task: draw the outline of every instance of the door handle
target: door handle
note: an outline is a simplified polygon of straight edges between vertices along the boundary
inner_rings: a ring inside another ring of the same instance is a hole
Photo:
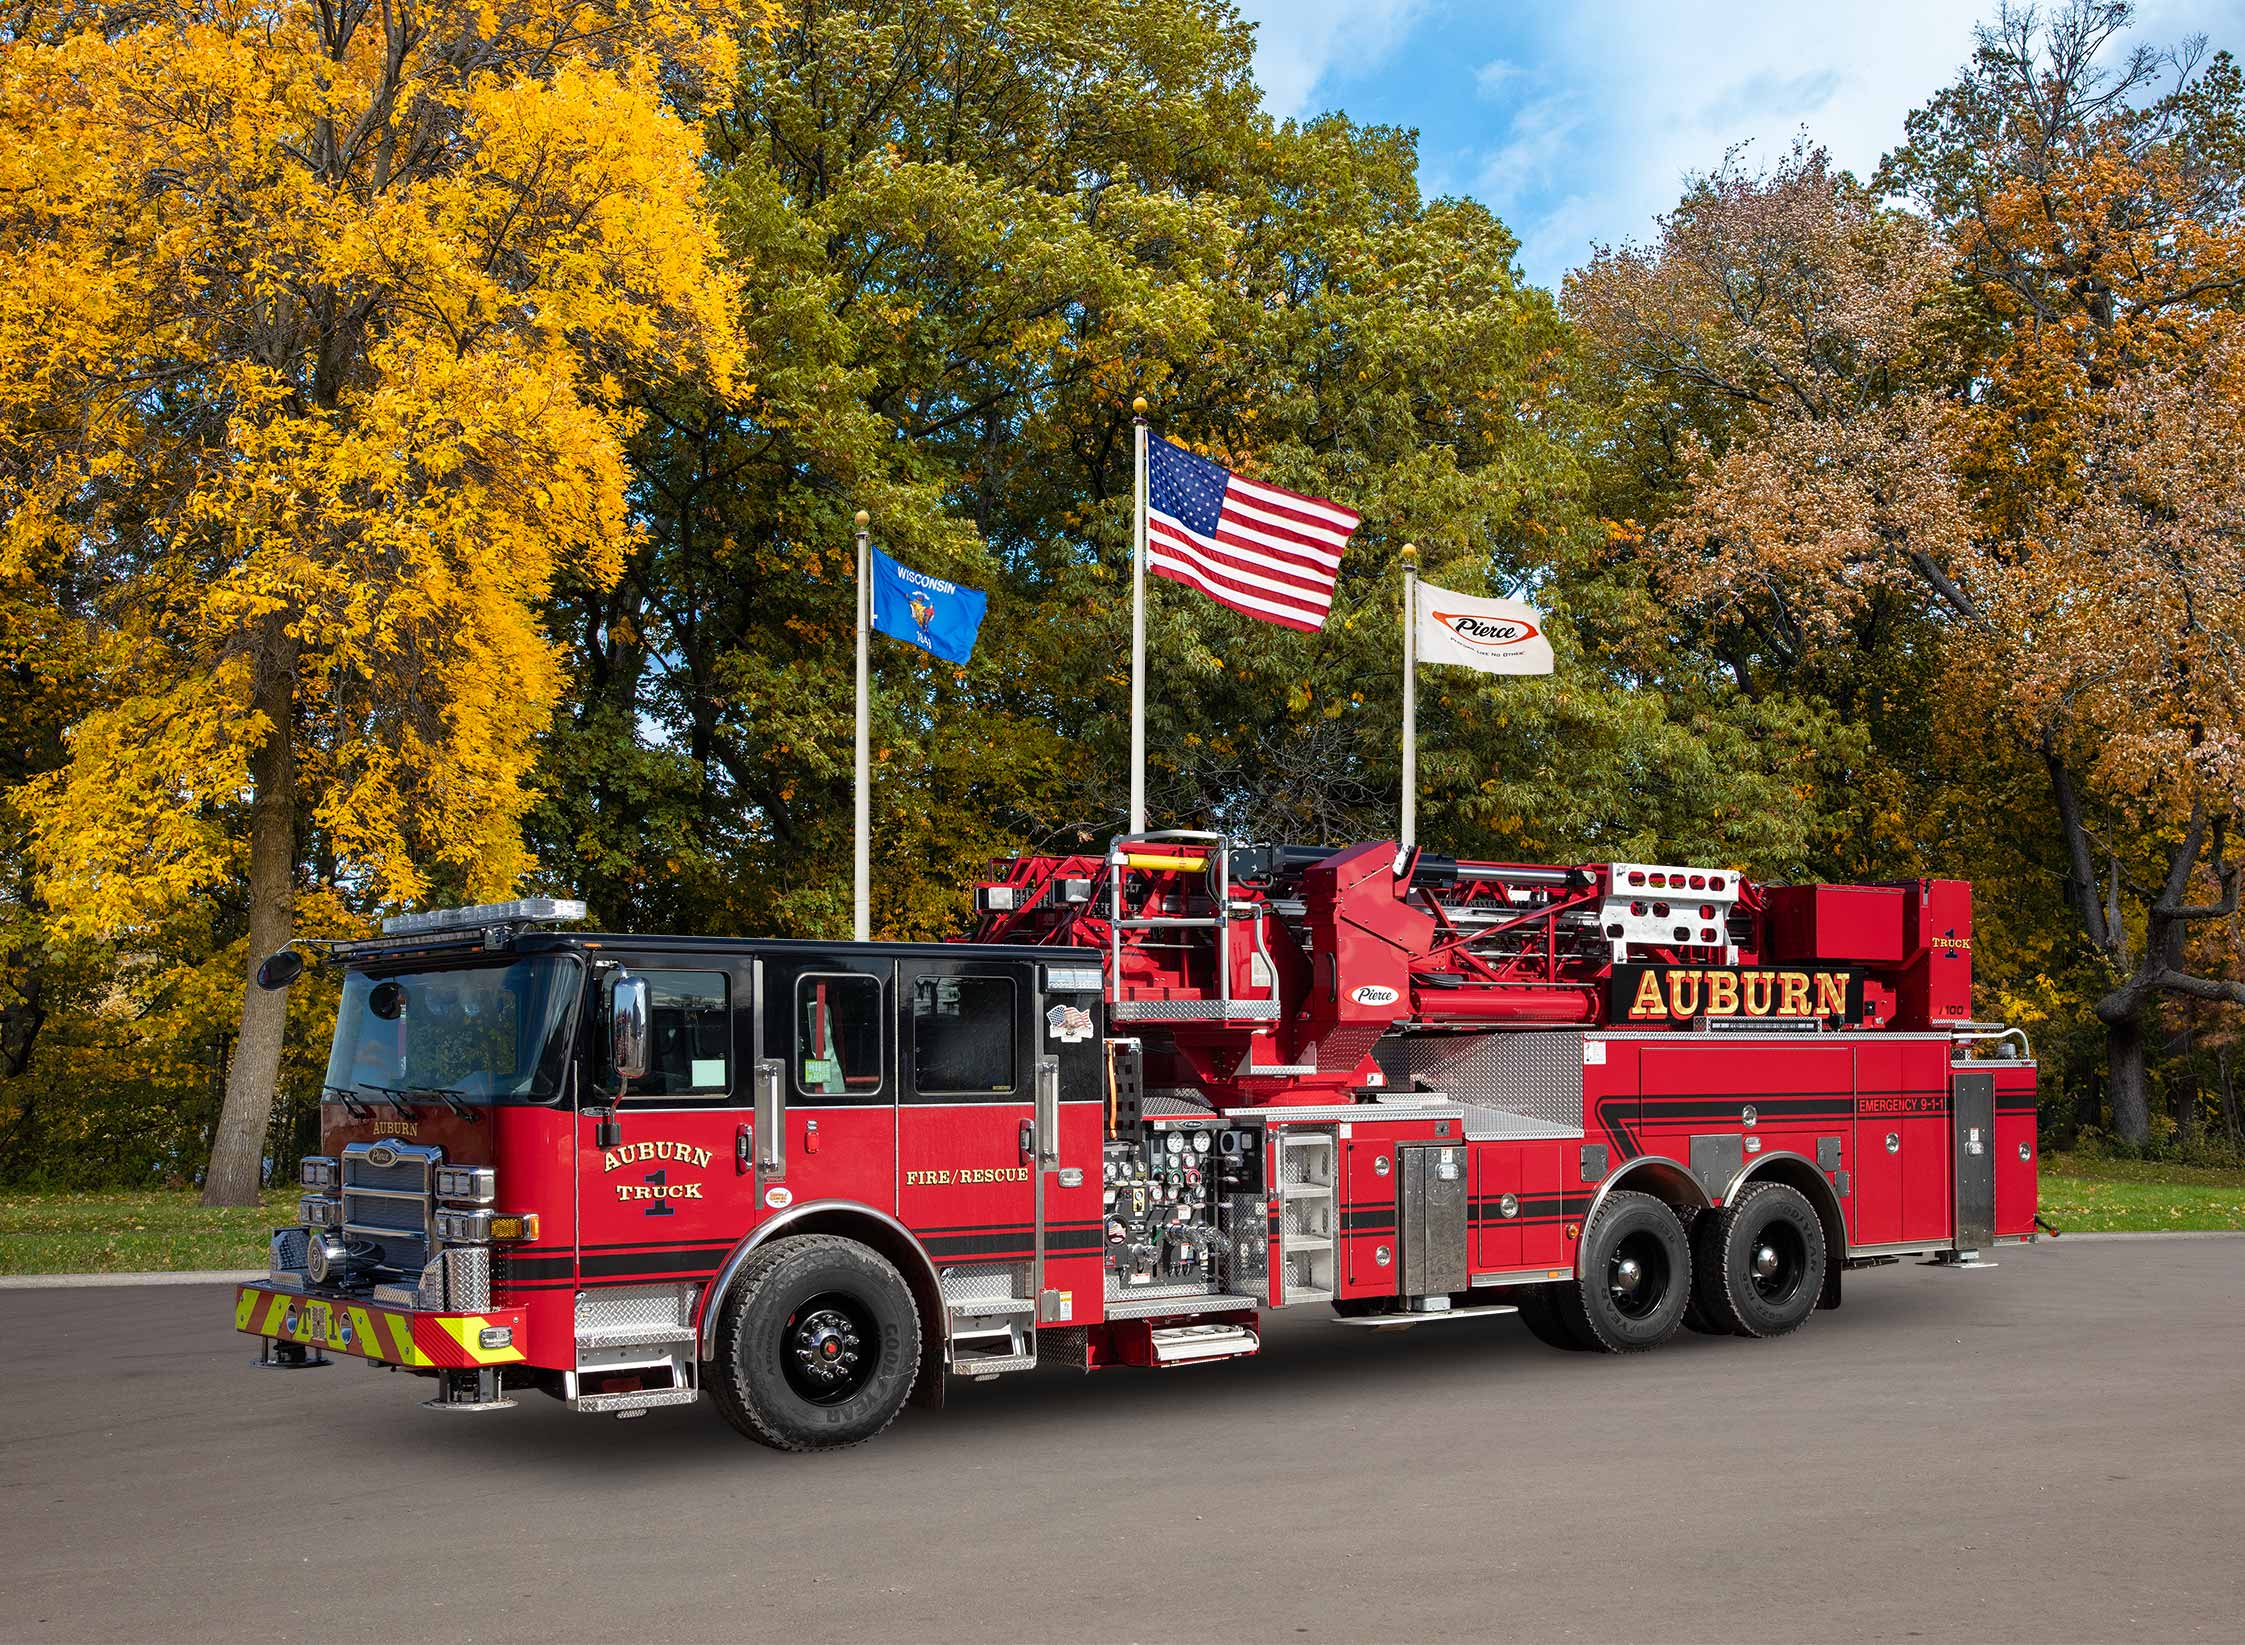
[[[774,1177],[783,1176],[785,1168],[784,1085],[784,1063],[776,1059],[760,1059],[755,1066],[756,1099],[754,1128],[756,1166],[760,1175]]]
[[[1035,1155],[1036,1122],[1030,1119],[1024,1119],[1018,1124],[1019,1162],[1025,1166],[1033,1163]]]
[[[753,1167],[753,1142],[755,1129],[752,1124],[744,1122],[737,1127],[735,1155],[737,1175],[749,1173]]]
[[[1059,1068],[1056,1059],[1042,1058],[1035,1065],[1037,1163],[1044,1168],[1056,1167],[1059,1160]]]

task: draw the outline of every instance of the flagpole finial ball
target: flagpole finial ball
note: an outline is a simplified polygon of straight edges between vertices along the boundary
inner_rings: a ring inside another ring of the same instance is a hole
[[[1142,395],[1134,398],[1132,405],[1134,415],[1141,417],[1145,416],[1148,410],[1148,402]]]
[[[1415,560],[1418,552],[1414,544],[1406,542],[1402,547],[1400,551],[1402,557],[1406,560]]]
[[[862,531],[868,526],[870,517],[868,512],[861,509],[855,513],[855,526]]]

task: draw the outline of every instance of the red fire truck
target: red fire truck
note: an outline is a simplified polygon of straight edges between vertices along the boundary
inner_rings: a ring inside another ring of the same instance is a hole
[[[947,1376],[992,1377],[1040,1365],[1170,1367],[1255,1353],[1265,1310],[1314,1304],[1347,1325],[1400,1329],[1510,1311],[1553,1346],[1620,1353],[1653,1349],[1682,1327],[1755,1339],[1787,1333],[1839,1300],[1846,1271],[1911,1256],[1962,1266],[2035,1231],[2035,1075],[2023,1035],[1972,1019],[1970,887],[1957,881],[1765,887],[1723,869],[1638,863],[1552,867],[1457,861],[1387,843],[1312,849],[1173,832],[1122,837],[1103,853],[1005,859],[978,886],[972,935],[951,944],[842,943],[580,934],[581,905],[539,900],[406,916],[328,956],[344,969],[317,1156],[304,1162],[300,1223],[272,1236],[269,1279],[238,1290],[235,1319],[271,1366],[312,1367],[340,1354],[429,1379],[436,1410],[491,1410],[534,1388],[584,1411],[631,1414],[708,1395],[744,1435],[790,1450],[849,1445],[882,1431],[908,1399],[940,1404]],[[293,951],[269,961],[260,981],[283,986],[302,966]]]

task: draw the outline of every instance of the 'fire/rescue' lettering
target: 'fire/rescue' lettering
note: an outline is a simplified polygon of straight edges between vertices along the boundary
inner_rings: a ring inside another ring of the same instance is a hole
[[[1030,1180],[1028,1167],[1008,1167],[996,1167],[914,1170],[905,1172],[905,1183],[912,1186],[932,1186],[1024,1182]]]

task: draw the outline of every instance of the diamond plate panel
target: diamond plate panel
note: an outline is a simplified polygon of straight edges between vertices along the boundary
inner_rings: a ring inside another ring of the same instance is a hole
[[[274,1277],[301,1277],[307,1266],[308,1235],[302,1227],[275,1231],[269,1243],[269,1273]]]
[[[1110,1018],[1119,1021],[1149,1021],[1275,1020],[1279,1015],[1280,1007],[1277,1001],[1235,1000],[1229,1002],[1205,999],[1157,1000],[1118,1000],[1109,1005]]]
[[[1142,1114],[1149,1118],[1183,1117],[1187,1116],[1206,1117],[1214,1112],[1206,1098],[1190,1088],[1169,1088],[1147,1092],[1143,1100]]]
[[[1582,1035],[1577,1031],[1505,1030],[1473,1034],[1392,1036],[1377,1049],[1382,1066],[1403,1089],[1418,1087],[1447,1094],[1462,1103],[1510,1112],[1580,1132],[1583,1118]]]
[[[1026,1298],[1025,1265],[1009,1263],[961,1264],[945,1268],[940,1277],[941,1292],[946,1303],[954,1307],[968,1307],[979,1302],[1019,1301]]]
[[[488,1248],[448,1248],[441,1253],[443,1306],[456,1311],[481,1311],[491,1307],[491,1253]],[[425,1270],[423,1290],[428,1291],[427,1275]]]
[[[673,1327],[691,1324],[693,1304],[699,1288],[691,1284],[637,1287],[608,1287],[582,1293],[576,1300],[575,1323],[577,1332],[610,1331],[633,1327]]]

